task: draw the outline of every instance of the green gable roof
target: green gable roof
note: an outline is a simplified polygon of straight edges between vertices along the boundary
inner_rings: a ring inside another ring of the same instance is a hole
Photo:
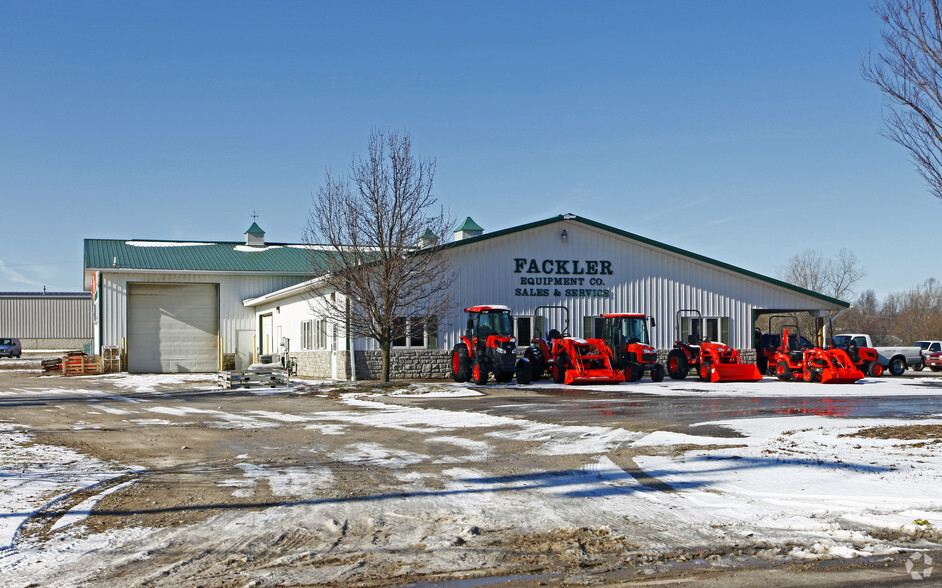
[[[258,223],[253,222],[253,223],[246,232],[246,233],[251,234],[264,234],[264,231],[256,224]]]
[[[676,254],[754,279],[809,296],[846,308],[850,306],[850,303],[779,280],[750,271],[689,251],[675,247],[597,222],[570,214],[565,214],[493,232],[448,243],[444,247],[460,247],[487,240],[559,222],[568,221],[576,222],[608,232]]]
[[[456,229],[456,231],[481,231],[485,230],[472,220],[470,216],[466,218],[463,224]]]
[[[330,255],[330,251],[317,251],[301,245],[283,244],[269,244],[259,247],[251,247],[239,242],[210,243],[205,242],[149,241],[85,239],[84,244],[84,264],[86,269],[121,270],[240,272],[265,272],[300,275],[313,275],[311,255]]]

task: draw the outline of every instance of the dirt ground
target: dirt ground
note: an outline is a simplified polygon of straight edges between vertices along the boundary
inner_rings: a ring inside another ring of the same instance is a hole
[[[27,426],[33,443],[64,448],[131,470],[47,504],[22,524],[15,543],[32,548],[61,541],[60,518],[91,496],[101,496],[87,518],[67,529],[71,541],[111,532],[122,538],[84,558],[81,570],[70,563],[38,570],[27,567],[0,581],[0,585],[287,586],[301,585],[384,586],[462,579],[501,580],[501,585],[647,584],[695,581],[704,585],[842,585],[908,583],[902,555],[861,560],[793,562],[784,557],[789,546],[746,542],[708,543],[693,528],[686,544],[674,545],[675,529],[643,528],[629,520],[589,521],[583,527],[566,524],[547,532],[545,521],[552,514],[534,513],[542,524],[527,526],[527,506],[489,492],[456,491],[444,484],[453,468],[477,467],[488,472],[488,484],[501,488],[529,483],[543,472],[577,472],[586,467],[586,455],[536,454],[537,440],[498,434],[500,426],[462,429],[459,435],[409,425],[376,427],[365,423],[373,411],[344,402],[352,394],[375,392],[377,402],[449,409],[454,399],[387,395],[376,383],[353,387],[311,383],[280,394],[215,389],[215,375],[143,392],[126,388],[121,379],[42,377],[38,372],[0,369],[0,422]],[[679,451],[656,447],[611,450],[607,457],[642,484],[668,493],[672,489],[636,466],[636,452]],[[478,500],[482,518],[453,517],[449,501]],[[490,389],[486,392],[515,403],[521,391]],[[663,429],[664,423],[630,423],[631,431]],[[339,428],[330,413],[344,415]],[[29,392],[49,388],[44,396]]]

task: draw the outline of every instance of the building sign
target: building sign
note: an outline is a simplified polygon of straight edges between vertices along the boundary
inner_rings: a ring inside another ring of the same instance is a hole
[[[516,285],[514,295],[522,297],[593,297],[606,298],[610,297],[610,291],[607,286],[606,277],[613,275],[611,260],[573,260],[514,258],[514,271]]]

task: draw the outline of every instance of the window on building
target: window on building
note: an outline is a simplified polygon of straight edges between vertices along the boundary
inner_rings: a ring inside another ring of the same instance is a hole
[[[591,316],[583,317],[583,338],[597,338],[601,336],[603,324],[603,320],[601,317]]]
[[[730,338],[730,319],[727,317],[702,317],[698,322],[697,317],[691,316],[682,316],[680,320],[681,341],[687,343],[691,336],[693,341],[704,339],[725,344],[729,344]]]
[[[301,323],[301,349],[306,350],[313,349],[313,321],[308,320]]]
[[[517,346],[525,346],[530,344],[533,338],[545,338],[544,327],[544,316],[520,316],[514,318],[514,334],[517,340]]]
[[[438,321],[436,316],[429,317],[415,317],[409,318],[399,317],[395,318],[393,328],[396,336],[393,340],[393,348],[426,348],[433,349],[438,348]]]
[[[314,320],[314,349],[327,349],[327,321],[323,319],[318,320]]]

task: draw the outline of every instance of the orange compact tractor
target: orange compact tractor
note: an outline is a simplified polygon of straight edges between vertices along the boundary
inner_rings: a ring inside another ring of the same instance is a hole
[[[581,339],[568,336],[568,308],[560,306],[538,306],[536,312],[546,309],[553,309],[562,311],[565,317],[565,325],[562,333],[555,329],[549,330],[547,338],[535,337],[525,354],[525,359],[529,359],[533,369],[534,379],[540,379],[544,371],[550,373],[556,383],[574,384],[589,383],[619,383],[625,381],[622,373],[613,367],[613,354],[602,339]]]
[[[655,327],[654,317],[638,314],[602,314],[602,338],[613,354],[614,367],[622,371],[626,381],[635,382],[648,373],[652,381],[659,382],[665,378],[665,367],[657,361],[657,350],[651,344],[647,326],[648,320]]]
[[[757,381],[762,379],[762,375],[755,364],[741,364],[739,351],[720,343],[708,341],[701,336],[702,316],[698,310],[677,310],[675,324],[676,341],[668,356],[667,371],[672,379],[683,379],[687,376],[689,368],[694,368],[702,381],[720,382],[737,381]],[[691,329],[686,342],[681,341],[681,317],[689,314]]]
[[[835,383],[853,383],[863,378],[864,374],[853,364],[851,358],[845,350],[838,348],[823,349],[818,347],[806,347],[800,343],[800,335],[797,325],[783,325],[781,335],[781,345],[774,356],[776,378],[784,381],[801,380],[808,382]]]
[[[832,346],[838,348],[845,350],[856,367],[866,376],[880,377],[884,371],[878,360],[878,353],[875,349],[870,347],[858,346],[851,335],[835,335],[831,341]]]
[[[531,379],[531,366],[527,359],[516,360],[516,341],[512,333],[511,313],[509,307],[498,305],[482,305],[464,309],[467,314],[467,326],[465,334],[454,348],[452,355],[452,377],[457,382],[467,382],[470,378],[476,385],[483,385],[487,383],[489,373],[493,373],[497,382],[506,383],[513,379],[516,374],[518,384],[528,384]]]

